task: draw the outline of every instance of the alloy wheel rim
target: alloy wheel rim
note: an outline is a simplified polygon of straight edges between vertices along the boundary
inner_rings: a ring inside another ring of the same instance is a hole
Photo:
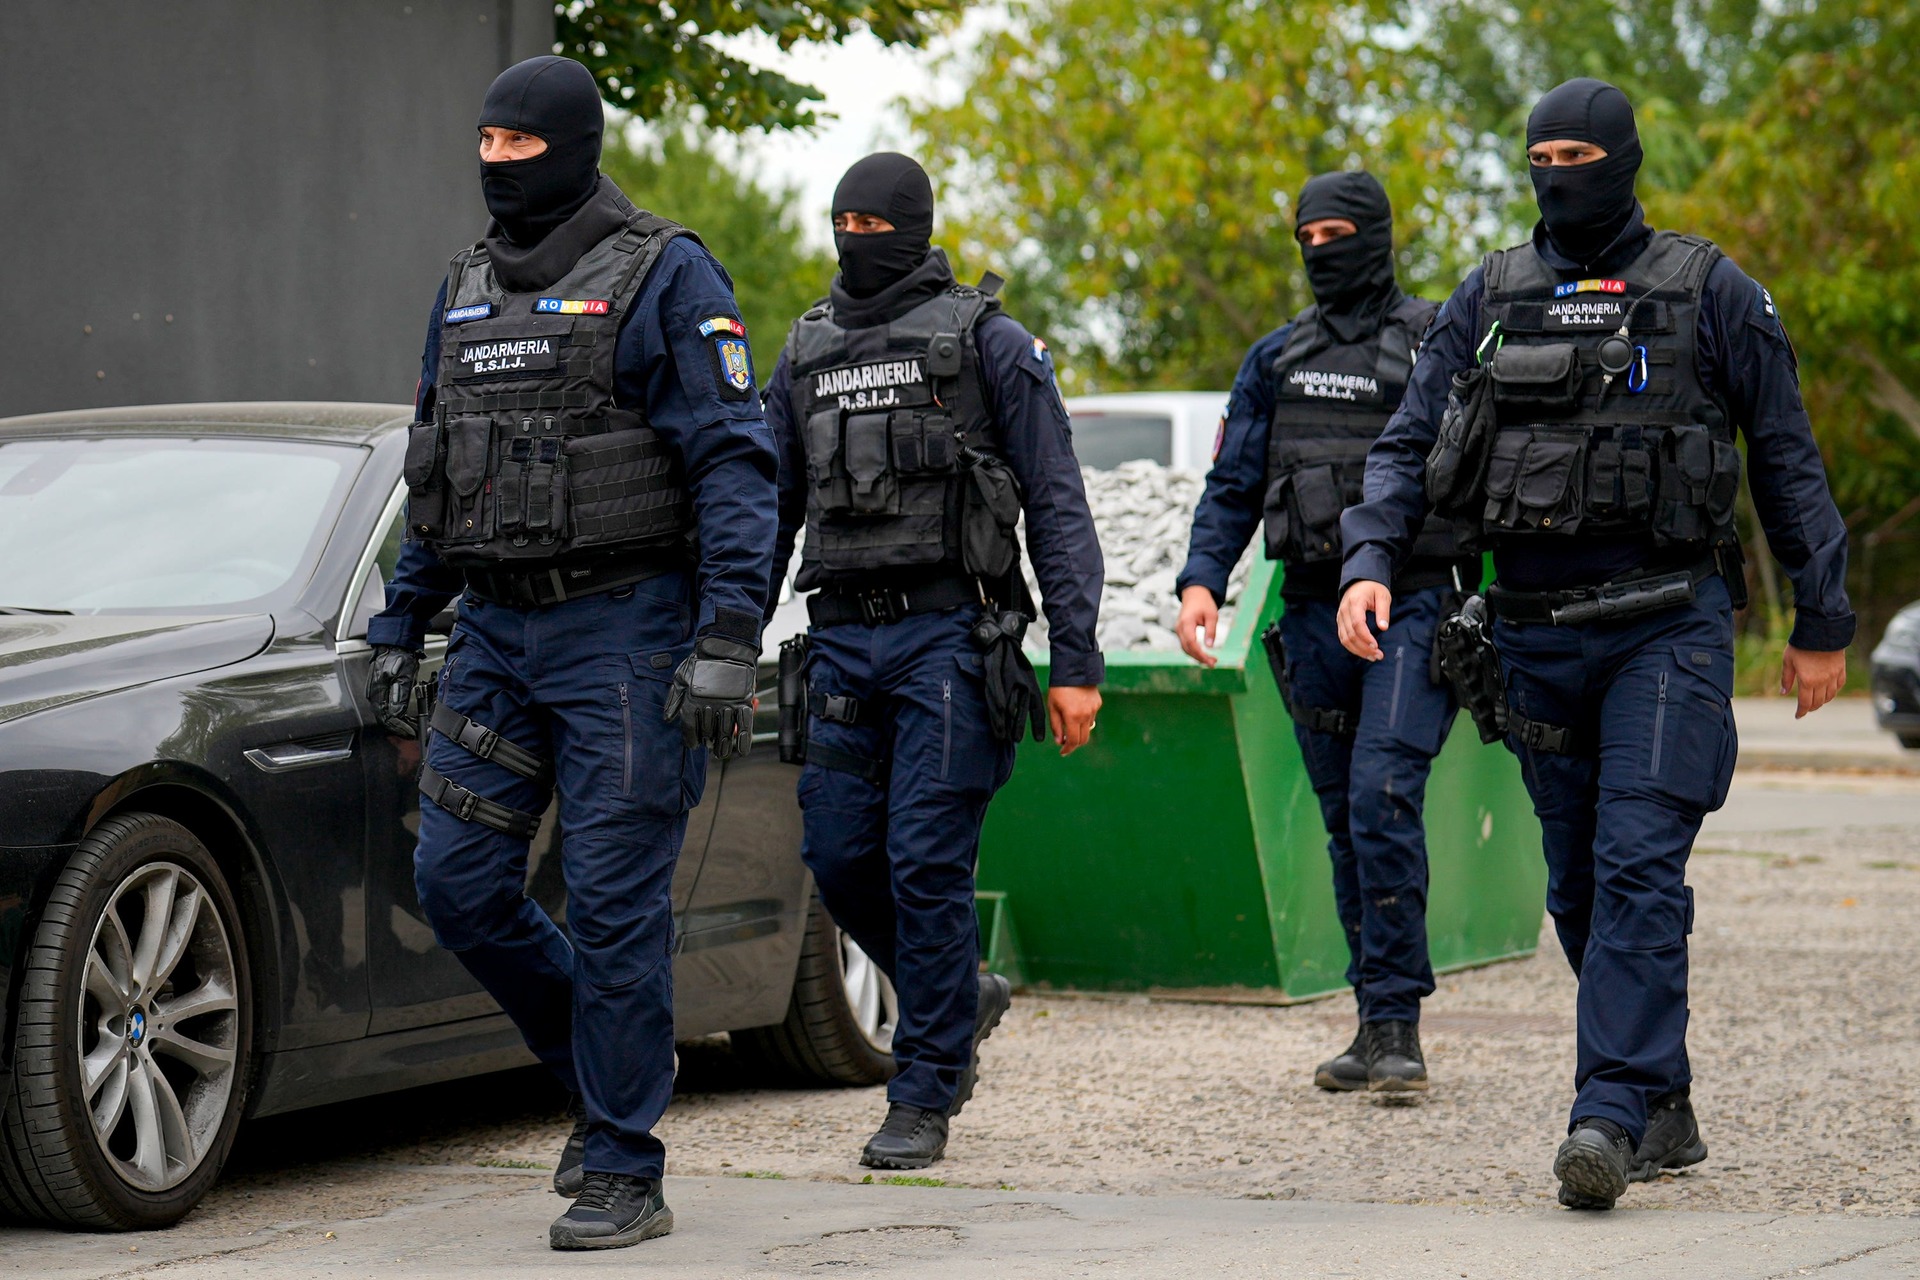
[[[893,985],[876,963],[843,931],[840,938],[842,976],[849,1005],[860,1032],[874,1049],[883,1053],[890,1052],[898,1018],[898,1001]]]
[[[233,945],[212,896],[191,872],[173,863],[153,863],[134,870],[115,888],[96,926],[86,954],[76,1039],[82,1098],[98,1145],[119,1177],[140,1191],[157,1192],[176,1186],[201,1166],[218,1136],[235,1085],[240,1021]]]

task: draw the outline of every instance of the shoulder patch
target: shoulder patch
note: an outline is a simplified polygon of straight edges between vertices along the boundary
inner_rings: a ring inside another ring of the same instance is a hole
[[[699,322],[697,329],[708,350],[718,393],[722,399],[741,401],[752,397],[756,388],[749,342],[744,324],[734,317],[719,314]]]
[[[697,331],[703,336],[711,336],[718,333],[726,333],[745,338],[747,331],[742,322],[733,317],[721,315],[701,321]]]

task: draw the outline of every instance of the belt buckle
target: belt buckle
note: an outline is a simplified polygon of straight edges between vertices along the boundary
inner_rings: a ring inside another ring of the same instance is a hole
[[[858,720],[860,712],[860,699],[844,695],[825,695],[823,707],[823,718],[841,723],[851,724]]]
[[[903,614],[906,594],[883,588],[874,588],[859,592],[856,596],[864,623],[870,626],[887,625],[897,622]]]

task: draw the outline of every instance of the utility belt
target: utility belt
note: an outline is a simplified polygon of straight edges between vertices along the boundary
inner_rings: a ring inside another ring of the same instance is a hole
[[[478,599],[493,604],[522,609],[550,606],[573,599],[607,592],[688,566],[686,549],[677,547],[598,563],[579,565],[558,565],[532,570],[466,568],[463,572],[468,590]]]
[[[1540,592],[1512,591],[1494,583],[1486,591],[1486,601],[1494,615],[1506,622],[1562,626],[1625,620],[1690,604],[1695,599],[1698,585],[1734,566],[1723,565],[1725,551],[1716,551],[1683,570],[1641,570],[1597,586]]]
[[[825,587],[808,598],[809,621],[813,627],[822,628],[857,623],[868,626],[890,625],[914,614],[941,611],[984,602],[983,592],[977,580],[969,576],[953,575],[926,583],[907,586],[859,588],[849,587]]]

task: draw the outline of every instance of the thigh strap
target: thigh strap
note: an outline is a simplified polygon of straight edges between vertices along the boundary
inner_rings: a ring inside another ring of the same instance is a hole
[[[486,798],[446,777],[429,764],[423,764],[419,782],[420,792],[423,797],[464,821],[475,822],[500,832],[523,839],[531,839],[540,825],[540,815],[526,812]]]
[[[551,763],[503,738],[495,731],[453,709],[444,702],[436,702],[429,724],[433,730],[479,758],[489,760],[524,778],[534,781],[544,787],[551,785],[554,776]]]

